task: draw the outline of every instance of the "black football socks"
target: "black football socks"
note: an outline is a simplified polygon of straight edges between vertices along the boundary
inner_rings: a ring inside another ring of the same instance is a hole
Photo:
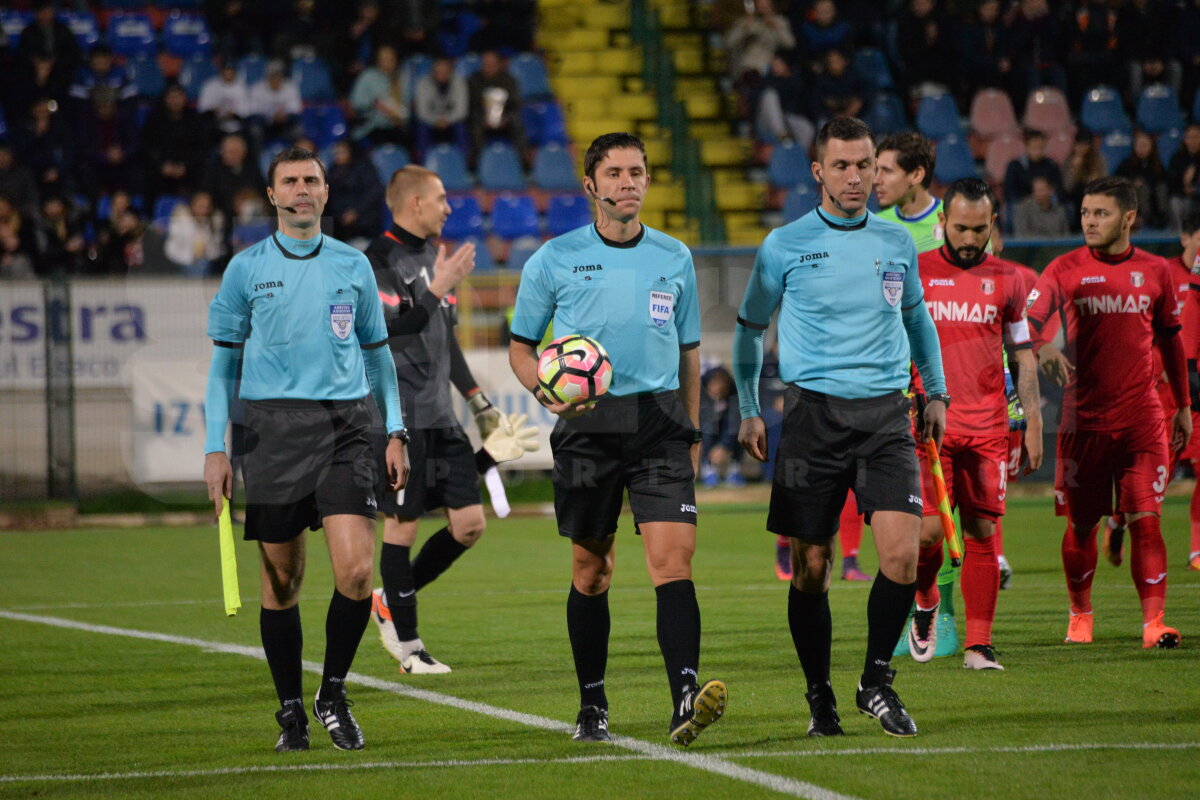
[[[831,656],[832,625],[828,594],[825,590],[816,594],[803,592],[790,583],[788,601],[788,621],[795,649],[807,682],[809,691],[829,685]]]
[[[363,634],[370,619],[371,600],[369,596],[362,600],[353,600],[344,596],[335,587],[329,606],[326,622],[326,648],[323,675],[320,694],[331,697],[330,692],[338,685],[342,684],[349,671]]]
[[[303,639],[299,609],[297,605],[290,608],[279,610],[260,608],[260,633],[266,657],[281,705],[298,701],[303,707],[302,682],[302,655]]]
[[[410,546],[384,543],[381,548],[380,571],[385,595],[397,636],[400,641],[411,641],[418,638],[416,591],[410,559]]]
[[[448,527],[444,527],[427,539],[419,553],[413,561],[411,570],[414,589],[418,591],[430,583],[452,565],[468,548],[453,538]]]
[[[589,596],[579,592],[572,584],[567,601],[567,624],[580,692],[580,707],[592,706],[607,709],[608,705],[604,685],[610,629],[610,617],[607,590],[601,594]]]
[[[689,580],[676,580],[656,587],[657,601],[657,636],[666,669],[674,703],[678,703],[683,693],[694,689],[698,683],[697,672],[700,653],[701,627],[700,613],[693,582]]]
[[[867,650],[861,684],[864,688],[881,685],[889,668],[893,652],[902,633],[915,596],[916,582],[905,584],[896,583],[879,571],[874,580],[867,605],[868,629]]]

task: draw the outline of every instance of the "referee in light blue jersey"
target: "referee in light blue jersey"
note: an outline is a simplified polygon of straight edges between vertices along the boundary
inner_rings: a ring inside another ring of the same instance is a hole
[[[597,222],[550,240],[533,255],[523,269],[511,331],[510,362],[518,379],[546,408],[560,417],[552,434],[555,506],[559,532],[573,542],[573,579],[567,602],[567,622],[582,702],[573,738],[578,741],[610,741],[604,681],[610,625],[607,594],[612,575],[615,534],[625,489],[646,551],[648,569],[657,594],[657,631],[673,699],[669,738],[684,747],[723,713],[727,693],[721,681],[699,682],[700,616],[690,569],[696,541],[695,471],[698,458],[700,324],[695,274],[690,252],[681,242],[643,225],[638,217],[650,180],[644,144],[630,133],[609,133],[595,139],[585,155],[583,183],[597,208]],[[613,363],[611,390],[591,408],[552,403],[537,387],[537,345],[552,319],[557,335],[578,334],[594,338],[605,347]]]
[[[739,313],[734,338],[734,365],[743,419],[738,440],[757,460],[766,460],[766,436],[757,398],[763,334],[778,307],[780,376],[789,385],[767,523],[768,530],[792,538],[793,578],[789,596],[789,620],[794,644],[808,684],[809,736],[842,735],[830,678],[832,626],[827,594],[839,513],[850,487],[871,525],[881,564],[868,600],[868,639],[865,666],[856,696],[858,710],[879,720],[887,734],[913,737],[917,728],[893,689],[890,659],[914,597],[922,505],[920,480],[904,392],[909,380],[910,359],[915,361],[930,397],[921,436],[941,441],[948,402],[936,329],[924,305],[916,249],[906,228],[867,212],[866,205],[875,171],[875,147],[870,129],[857,118],[836,118],[818,133],[813,174],[823,190],[821,206],[793,223],[772,231],[760,247]]]
[[[244,471],[247,497],[245,538],[259,541],[263,592],[260,625],[263,646],[280,701],[278,751],[305,750],[309,745],[308,721],[302,697],[302,638],[297,596],[304,572],[306,530],[324,527],[336,582],[326,621],[326,646],[323,678],[312,709],[339,749],[362,749],[363,736],[349,709],[344,681],[369,618],[376,506],[368,397],[372,392],[390,431],[386,462],[395,489],[404,484],[404,432],[395,372],[387,345],[388,336],[372,268],[364,254],[321,233],[319,225],[329,192],[324,165],[309,149],[289,148],[273,158],[268,171],[268,196],[277,210],[279,231],[232,258],[209,310],[208,333],[215,345],[207,387],[205,481],[218,514],[231,489],[232,477],[224,440],[234,378],[241,363],[240,397],[246,402]]]

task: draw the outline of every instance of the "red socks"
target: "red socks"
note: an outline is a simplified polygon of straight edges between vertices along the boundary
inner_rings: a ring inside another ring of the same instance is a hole
[[[1192,495],[1190,507],[1190,544],[1188,558],[1189,561],[1200,553],[1200,481],[1198,481],[1197,486]]]
[[[961,581],[966,620],[965,647],[976,645],[990,645],[993,624],[998,598],[1000,580],[995,536],[980,540],[968,536],[964,542],[965,550]]]
[[[864,517],[858,513],[856,499],[852,491],[847,493],[847,498],[840,516],[840,523],[839,534],[841,541],[843,557],[857,557],[860,547],[864,524]]]
[[[940,539],[936,544],[927,547],[922,545],[919,550],[919,557],[917,569],[916,602],[919,609],[931,609],[940,602],[940,592],[937,585],[937,575],[942,566],[944,559],[943,543]]]
[[[1071,611],[1078,614],[1092,611],[1091,598],[1091,589],[1098,557],[1096,528],[1080,534],[1069,521],[1063,539],[1061,551],[1069,596]]]
[[[1131,550],[1131,572],[1142,606],[1144,623],[1151,621],[1163,611],[1165,602],[1167,566],[1166,548],[1161,533],[1160,519],[1156,516],[1150,515],[1137,520],[1129,525]]]

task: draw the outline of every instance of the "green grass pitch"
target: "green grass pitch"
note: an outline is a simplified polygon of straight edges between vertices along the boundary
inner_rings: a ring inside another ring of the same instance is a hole
[[[1017,574],[1000,598],[995,638],[1006,673],[965,672],[957,656],[922,665],[899,657],[896,687],[921,728],[915,740],[890,739],[876,722],[854,712],[854,690],[865,644],[866,585],[835,582],[833,671],[846,737],[809,741],[802,678],[786,626],[786,589],[772,574],[773,537],[764,532],[765,508],[703,506],[695,573],[704,624],[701,676],[726,680],[731,698],[726,716],[686,752],[665,748],[670,707],[655,635],[655,600],[628,517],[618,537],[608,681],[612,732],[630,739],[616,747],[575,745],[567,736],[578,704],[564,621],[570,550],[545,517],[493,521],[479,546],[421,595],[421,631],[432,652],[455,669],[447,676],[400,676],[370,627],[353,669],[374,684],[349,687],[368,745],[361,753],[336,752],[323,731],[314,728],[311,752],[275,755],[274,694],[264,661],[176,640],[147,639],[13,618],[18,614],[258,649],[258,580],[254,546],[238,542],[243,609],[235,619],[223,616],[216,527],[0,533],[0,798],[132,797],[575,798],[745,798],[791,796],[818,798],[1195,798],[1200,790],[1200,573],[1186,572],[1187,504],[1172,497],[1164,515],[1171,569],[1167,621],[1182,630],[1183,644],[1175,651],[1142,651],[1138,603],[1127,569],[1100,563],[1095,588],[1096,642],[1089,646],[1063,644],[1068,612],[1058,551],[1062,529],[1045,498],[1013,500],[1006,522],[1006,549]],[[321,661],[331,580],[322,536],[309,535],[309,571],[302,600],[307,660]],[[864,538],[864,569],[875,570],[869,531]],[[489,716],[470,702],[515,713]],[[318,676],[306,674],[306,692],[315,691]],[[437,694],[405,693],[406,686]]]

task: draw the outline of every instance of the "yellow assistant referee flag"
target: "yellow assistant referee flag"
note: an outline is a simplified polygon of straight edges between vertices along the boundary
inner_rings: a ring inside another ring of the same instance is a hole
[[[225,498],[222,504],[222,510],[219,517],[219,534],[221,569],[226,616],[235,616],[241,605],[235,550],[229,500]]]

